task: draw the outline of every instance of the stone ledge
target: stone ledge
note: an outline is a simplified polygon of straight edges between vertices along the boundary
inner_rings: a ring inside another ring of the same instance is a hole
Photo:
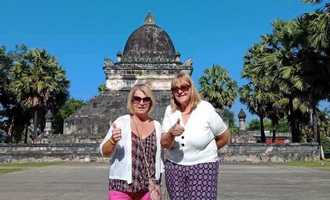
[[[289,161],[303,161],[320,160],[320,149],[318,144],[309,143],[307,144],[293,144],[277,145],[255,144],[231,144],[220,150],[219,154],[225,163],[254,163],[252,164],[261,163],[285,163]],[[0,144],[0,162],[8,162],[26,160],[32,161],[33,160],[39,161],[60,160],[70,160],[93,161],[99,161],[104,159],[99,155],[98,148],[99,144],[95,143],[70,143],[66,144],[36,144],[32,145],[26,144]]]

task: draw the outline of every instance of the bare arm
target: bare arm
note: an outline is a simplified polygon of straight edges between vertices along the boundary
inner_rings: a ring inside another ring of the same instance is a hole
[[[230,137],[230,132],[228,128],[225,132],[220,135],[215,137],[216,142],[217,146],[218,150],[219,149],[226,145],[229,141]]]
[[[102,147],[102,153],[104,157],[108,157],[112,155],[111,154],[114,152],[116,145],[116,144],[117,143],[113,142],[112,138],[108,140]]]

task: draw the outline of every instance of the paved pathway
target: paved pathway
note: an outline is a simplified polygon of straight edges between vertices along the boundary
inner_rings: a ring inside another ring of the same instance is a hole
[[[282,166],[263,166],[241,165],[226,165],[221,168],[219,199],[228,200],[313,200],[326,200],[330,199],[330,171],[301,168],[290,168]],[[0,175],[0,200],[102,200],[106,199],[107,168],[105,164],[100,163],[82,164],[73,163],[57,166],[52,166],[40,168],[36,168],[12,173]]]

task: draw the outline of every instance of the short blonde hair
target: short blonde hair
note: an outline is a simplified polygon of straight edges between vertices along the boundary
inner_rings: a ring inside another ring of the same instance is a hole
[[[133,103],[132,104],[133,97],[136,91],[138,91],[138,90],[142,92],[147,96],[145,97],[150,97],[151,99],[150,106],[148,111],[148,115],[150,115],[154,108],[155,104],[155,98],[152,91],[148,85],[146,84],[135,84],[137,85],[133,86],[129,93],[127,100],[127,107],[128,111],[130,114],[134,114]]]
[[[186,85],[190,87],[191,89],[191,93],[189,105],[190,103],[193,111],[197,106],[198,104],[201,100],[201,98],[195,87],[191,78],[189,75],[182,71],[178,73],[172,81],[171,84],[171,89],[172,93],[171,100],[171,104],[172,112],[176,111],[179,107],[180,106],[179,102],[177,102],[175,98],[174,93],[175,88],[178,88],[184,85]]]

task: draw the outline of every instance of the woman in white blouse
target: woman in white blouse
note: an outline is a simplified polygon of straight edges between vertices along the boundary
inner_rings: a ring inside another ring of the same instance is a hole
[[[165,177],[167,188],[171,200],[188,199],[209,199],[217,199],[217,184],[219,163],[218,154],[218,150],[228,142],[230,135],[228,128],[210,103],[201,99],[189,76],[182,71],[172,80],[171,87],[172,93],[171,104],[166,109],[162,125],[163,131],[161,142],[162,147],[168,150],[167,152],[165,166]]]
[[[161,155],[160,148],[161,127],[160,123],[152,119],[149,114],[151,113],[155,104],[155,100],[151,90],[146,84],[141,84],[133,87],[128,95],[127,104],[128,110],[130,114],[124,115],[116,119],[112,124],[107,134],[100,145],[100,153],[104,156],[110,156],[109,185],[108,199],[114,200],[118,199],[123,200],[150,200],[150,190],[153,190],[152,195],[160,190],[154,191],[150,186],[150,180],[159,180],[161,171]]]

